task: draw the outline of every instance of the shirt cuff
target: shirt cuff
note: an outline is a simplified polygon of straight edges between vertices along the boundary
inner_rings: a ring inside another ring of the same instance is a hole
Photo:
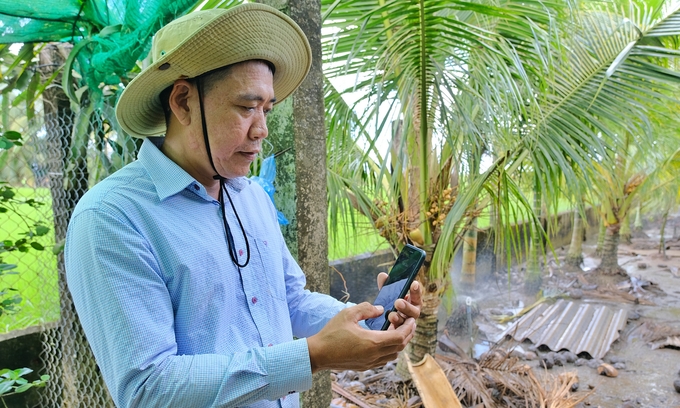
[[[301,392],[310,389],[312,385],[312,375],[308,347],[306,339],[300,339],[294,341],[281,344],[266,348],[267,370],[270,390],[269,394],[272,400],[280,398],[290,394]]]

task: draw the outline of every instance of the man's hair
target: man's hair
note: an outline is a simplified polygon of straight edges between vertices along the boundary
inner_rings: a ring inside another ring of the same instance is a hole
[[[215,85],[217,83],[227,77],[235,65],[249,61],[244,61],[218,68],[200,75],[201,76],[193,78],[189,78],[186,80],[196,85],[198,78],[200,78],[202,83],[202,90],[204,91],[204,95],[211,91]],[[159,95],[160,102],[165,116],[166,128],[169,126],[172,113],[169,100],[174,84],[173,83],[162,91]],[[269,69],[273,76],[275,72],[275,68],[274,64],[266,60],[261,60],[250,60],[264,63]]]

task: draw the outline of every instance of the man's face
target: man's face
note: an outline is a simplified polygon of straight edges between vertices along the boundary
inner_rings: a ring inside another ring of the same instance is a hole
[[[256,61],[247,61],[233,66],[227,75],[217,81],[209,88],[204,89],[204,109],[210,144],[210,148],[215,167],[222,177],[233,178],[247,175],[251,164],[261,150],[262,140],[267,137],[266,116],[273,106],[275,99],[273,84],[273,74],[265,63]],[[196,152],[205,158],[207,153],[204,148],[202,152]],[[208,161],[206,164],[209,172],[214,173]]]

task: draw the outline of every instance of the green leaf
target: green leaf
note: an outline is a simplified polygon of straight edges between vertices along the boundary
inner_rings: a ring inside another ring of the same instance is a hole
[[[5,271],[13,269],[17,267],[17,265],[15,264],[10,264],[0,263],[0,271]]]
[[[10,199],[14,197],[15,195],[15,194],[13,190],[9,188],[4,188],[0,194],[0,196],[1,196],[6,199]]]
[[[98,33],[99,37],[104,38],[116,33],[120,32],[122,28],[122,24],[118,24],[116,25],[112,25],[102,28],[102,30]]]
[[[7,131],[3,133],[3,136],[8,139],[13,141],[17,141],[21,140],[21,135],[19,132],[13,131]]]
[[[16,388],[14,392],[17,393],[21,393],[26,391],[32,387],[34,385],[30,383],[26,383]]]
[[[40,250],[40,251],[44,250],[44,246],[36,242],[31,242],[30,244],[32,248],[37,249],[35,250]]]
[[[4,381],[0,381],[0,395],[1,397],[4,393],[5,394],[11,390],[14,382],[9,380],[2,380]]]
[[[69,56],[65,62],[63,70],[63,80],[62,87],[69,98],[73,102],[77,104],[79,103],[79,98],[75,94],[73,88],[73,72],[74,68],[73,65],[76,60],[76,57],[83,47],[87,46],[93,40],[90,38],[85,38],[76,44],[70,51]]]
[[[55,244],[52,250],[52,251],[54,255],[58,255],[64,250],[65,244],[65,239],[62,239],[62,240],[56,243]]]
[[[37,225],[36,228],[36,235],[39,236],[43,236],[47,234],[50,230],[49,228],[43,225]]]

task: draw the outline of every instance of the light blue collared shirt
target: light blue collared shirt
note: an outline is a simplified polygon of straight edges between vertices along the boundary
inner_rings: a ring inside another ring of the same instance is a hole
[[[94,186],[80,201],[74,211],[68,230],[65,251],[67,281],[82,325],[113,399],[118,407],[299,407],[298,393],[311,387],[311,370],[306,337],[315,334],[345,305],[330,297],[305,290],[305,276],[288,251],[278,226],[276,211],[263,189],[245,178],[229,180],[227,186],[246,232],[251,253],[249,265],[239,271],[230,258],[218,201],[209,196],[203,186],[167,157],[149,140],[145,140],[136,161]],[[246,260],[246,245],[230,206],[226,200],[227,216],[241,264]]]

